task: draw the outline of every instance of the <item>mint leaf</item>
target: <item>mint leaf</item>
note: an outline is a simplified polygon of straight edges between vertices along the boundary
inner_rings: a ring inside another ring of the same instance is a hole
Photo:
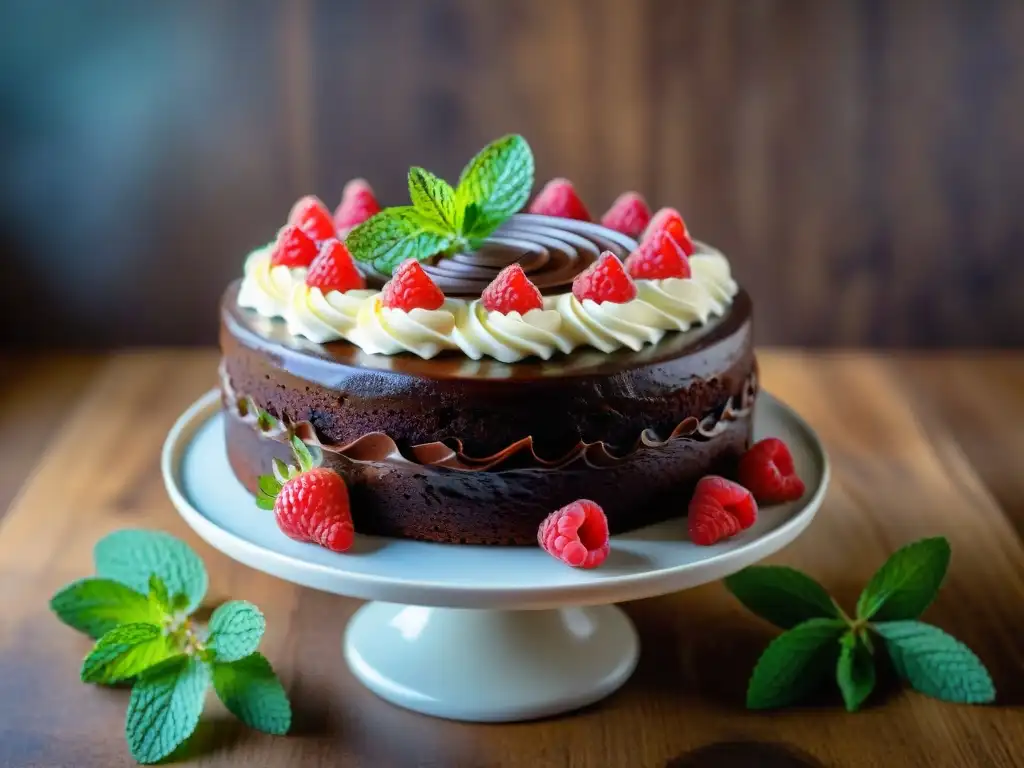
[[[839,649],[837,641],[847,626],[842,620],[817,618],[800,624],[779,636],[767,647],[756,665],[749,682],[747,694],[747,707],[751,709],[764,709],[784,706],[799,700],[818,687],[835,667]]]
[[[406,260],[412,258],[422,261],[448,248],[455,239],[448,231],[441,231],[438,224],[425,216],[412,206],[387,208],[354,228],[348,235],[345,242],[351,254],[356,260],[370,263],[377,271],[389,276],[397,266]]]
[[[194,657],[179,655],[168,660],[142,674],[132,688],[126,719],[126,736],[131,753],[138,762],[148,764],[158,761],[170,754],[191,735],[199,721],[211,676],[208,665]]]
[[[147,623],[158,624],[165,618],[159,607],[151,603],[146,596],[110,579],[86,578],[67,585],[51,598],[50,607],[62,622],[97,639],[121,624],[134,623]]]
[[[945,701],[976,704],[993,702],[996,693],[991,677],[981,661],[969,648],[937,627],[915,621],[893,621],[874,624],[872,628],[885,640],[886,648],[898,674],[917,691]]]
[[[213,612],[209,625],[210,632],[207,647],[214,652],[217,660],[229,662],[244,658],[255,651],[265,630],[265,618],[256,606],[245,601],[231,601],[221,605]]]
[[[744,569],[724,579],[726,587],[746,608],[782,629],[789,629],[809,619],[816,618],[841,618],[841,613],[824,588],[810,577],[795,569],[779,566],[752,566]]]
[[[841,637],[841,650],[836,672],[836,677],[847,711],[856,712],[874,689],[876,679],[874,663],[871,652],[862,638],[852,631],[848,631]]]
[[[149,601],[155,604],[163,614],[172,614],[174,609],[170,595],[164,582],[157,574],[151,574],[149,581],[149,590],[148,595]]]
[[[188,599],[187,611],[194,610],[205,595],[208,583],[207,573],[200,557],[184,542],[164,532],[146,530],[128,529],[115,532],[100,540],[95,546],[94,559],[98,575],[121,583],[142,594],[148,594],[150,576],[155,574],[161,578],[170,594],[186,594]]]
[[[130,679],[173,655],[175,651],[172,641],[158,625],[134,623],[116,627],[102,637],[84,660],[80,674],[82,682],[91,683],[110,684]]]
[[[213,667],[213,682],[216,693],[227,709],[248,726],[270,734],[284,735],[291,726],[291,708],[286,694],[266,658],[259,653],[254,653],[244,658],[230,663],[216,662]]]
[[[466,225],[464,217],[462,232],[467,238],[484,238],[506,219],[524,206],[528,199],[533,185],[534,167],[533,155],[526,140],[518,135],[507,135],[491,143],[477,154],[463,170],[456,191],[456,205],[464,210],[472,203],[477,203],[478,210],[473,219],[472,227]]]
[[[410,198],[417,211],[437,224],[439,230],[457,234],[461,225],[461,209],[457,209],[454,190],[447,182],[424,169],[419,167],[414,167],[409,170],[408,179]]]
[[[916,619],[934,599],[947,570],[950,557],[950,545],[943,536],[918,541],[905,546],[895,552],[874,575],[860,596],[857,605],[858,618],[880,621]]]
[[[481,212],[478,203],[474,202],[469,202],[462,211],[461,231],[466,232],[473,232],[475,228]]]

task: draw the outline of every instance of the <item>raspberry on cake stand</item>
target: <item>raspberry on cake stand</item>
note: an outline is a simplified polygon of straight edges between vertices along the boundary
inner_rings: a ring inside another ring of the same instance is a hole
[[[567,567],[538,548],[451,545],[359,536],[350,551],[340,554],[289,539],[279,531],[271,514],[256,509],[251,494],[236,480],[228,464],[218,391],[205,395],[184,413],[168,435],[162,455],[162,470],[169,496],[187,523],[208,543],[241,563],[300,585],[370,601],[351,618],[344,640],[344,655],[353,673],[373,692],[397,705],[431,715],[459,720],[500,722],[539,718],[575,709],[607,697],[629,678],[639,658],[640,642],[630,619],[614,603],[660,595],[715,581],[774,553],[796,538],[814,518],[825,492],[829,474],[827,458],[814,432],[791,410],[762,391],[755,411],[755,439],[776,435],[788,443],[807,491],[799,501],[763,509],[754,527],[711,547],[698,547],[688,539],[685,519],[680,518],[612,538],[611,552],[602,567],[585,571]]]

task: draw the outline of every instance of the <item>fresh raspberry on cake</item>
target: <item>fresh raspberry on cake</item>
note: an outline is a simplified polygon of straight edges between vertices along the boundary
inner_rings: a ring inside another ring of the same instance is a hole
[[[371,187],[365,179],[359,178],[348,181],[343,189],[341,201],[334,213],[334,224],[339,232],[343,235],[359,224],[367,220],[381,211],[381,207],[375,196]]]
[[[573,280],[572,291],[577,300],[582,301],[589,299],[598,303],[606,302],[623,303],[633,300],[636,296],[636,286],[625,270],[621,261],[610,251],[604,251],[597,260]]]
[[[689,278],[691,274],[689,262],[681,247],[666,232],[656,232],[648,239],[642,242],[635,251],[628,256],[625,262],[626,271],[633,279],[646,279]]]
[[[344,244],[336,239],[332,238],[327,240],[321,245],[320,252],[311,264],[307,273],[305,281],[308,286],[318,288],[325,294],[331,291],[347,292],[346,291],[365,288],[365,281]]]
[[[392,277],[382,289],[382,303],[385,307],[403,310],[407,312],[414,309],[435,310],[441,307],[445,298],[443,293],[415,259],[408,259],[395,270]]]
[[[688,527],[691,539],[695,544],[707,546],[734,535],[754,525],[757,515],[757,505],[751,492],[743,486],[722,477],[712,475],[704,477],[698,482],[688,508]]]
[[[534,309],[543,308],[543,298],[538,288],[529,279],[519,263],[514,263],[501,270],[495,278],[484,290],[481,297],[485,310],[506,314],[513,312],[524,314]]]
[[[686,256],[691,256],[696,249],[681,216],[677,210],[669,207],[660,209],[655,213],[641,239],[645,241],[651,238],[657,233],[663,232],[669,235],[683,250]]]
[[[563,178],[555,178],[546,184],[531,203],[528,209],[529,213],[587,221],[592,221],[591,217],[586,207],[577,194],[571,182]]]
[[[741,457],[738,468],[738,479],[754,496],[760,504],[777,504],[802,498],[806,486],[796,473],[793,458],[786,444],[778,438],[766,438],[756,443]]]
[[[601,225],[634,238],[639,237],[647,226],[651,218],[651,212],[645,200],[639,193],[631,191],[622,194],[615,200],[607,212],[602,216]]]
[[[336,236],[336,229],[329,210],[320,199],[312,195],[307,195],[298,200],[291,209],[287,223],[298,226],[311,238],[316,241],[321,241]]]
[[[584,568],[596,568],[606,559],[610,550],[610,541],[607,519],[601,507],[593,501],[580,499],[550,514],[541,524],[538,530],[538,543],[547,552],[570,566]]]
[[[317,244],[302,230],[296,225],[290,224],[281,229],[271,254],[271,266],[286,266],[290,268],[307,267],[311,264],[318,254]]]

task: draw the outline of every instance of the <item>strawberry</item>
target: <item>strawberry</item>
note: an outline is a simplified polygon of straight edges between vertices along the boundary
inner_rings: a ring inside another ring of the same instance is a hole
[[[696,250],[685,224],[677,209],[665,207],[658,210],[654,215],[643,234],[642,240],[645,241],[651,238],[658,232],[665,232],[682,248],[686,256],[691,256]]]
[[[754,497],[745,487],[722,477],[712,475],[704,477],[698,482],[688,508],[688,526],[691,540],[696,544],[704,546],[711,545],[724,538],[728,538],[750,527],[756,521],[757,507]]]
[[[687,278],[692,276],[688,260],[682,248],[665,231],[655,233],[640,244],[636,250],[626,258],[625,267],[629,275],[635,279]]]
[[[624,269],[621,261],[611,251],[604,251],[597,260],[573,280],[572,291],[579,302],[589,298],[598,303],[606,302],[623,303],[633,300],[636,296],[636,286]]]
[[[337,239],[331,238],[322,243],[319,253],[310,266],[305,279],[307,286],[318,288],[325,294],[331,291],[345,292],[351,290],[365,288],[365,280],[357,268],[355,263],[344,244]]]
[[[506,314],[514,311],[523,314],[543,307],[543,301],[540,290],[529,280],[519,263],[514,263],[502,269],[495,278],[485,289],[482,294],[482,303],[485,309]]]
[[[605,514],[600,506],[593,501],[582,499],[571,503],[547,516],[538,528],[538,542],[543,550],[572,567],[595,568],[605,560],[610,550],[609,528]]]
[[[335,226],[329,211],[320,199],[312,195],[308,195],[299,199],[293,206],[289,214],[287,223],[298,226],[311,238],[316,241],[321,241],[336,236]]]
[[[651,218],[651,212],[645,200],[639,193],[630,191],[621,194],[601,218],[601,225],[626,235],[635,238],[639,237],[648,224]]]
[[[274,475],[260,476],[257,504],[260,508],[273,510],[279,529],[287,536],[296,540],[315,543],[335,552],[343,552],[353,544],[354,532],[347,488],[341,476],[328,468],[320,467],[307,447],[298,437],[292,436],[291,442],[299,467],[289,466],[274,458]]]
[[[767,505],[786,502],[801,498],[805,491],[805,484],[796,474],[792,455],[784,442],[777,438],[766,438],[756,443],[741,457],[738,468],[738,480],[752,493],[759,503]]]
[[[382,288],[382,303],[386,307],[408,311],[417,308],[428,310],[435,310],[441,307],[445,299],[444,295],[415,259],[407,259],[395,270],[391,279]]]
[[[527,212],[531,213],[587,221],[592,220],[588,210],[578,196],[571,182],[563,178],[556,178],[548,182],[530,204]]]
[[[301,267],[308,267],[317,255],[317,247],[313,240],[296,225],[287,225],[281,229],[271,254],[271,266],[286,266],[290,268]]]
[[[367,220],[377,213],[381,211],[381,207],[374,195],[373,190],[365,179],[357,178],[348,181],[343,189],[341,200],[334,214],[334,224],[339,232],[344,235],[357,225]]]

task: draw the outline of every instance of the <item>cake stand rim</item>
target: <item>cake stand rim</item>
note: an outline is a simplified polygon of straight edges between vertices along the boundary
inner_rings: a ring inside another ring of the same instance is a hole
[[[570,584],[494,587],[414,580],[356,572],[312,562],[266,548],[222,528],[193,506],[181,487],[178,470],[195,434],[220,412],[220,391],[215,387],[190,404],[168,432],[161,454],[161,472],[168,495],[178,512],[193,531],[214,548],[242,564],[301,585],[354,598],[417,605],[454,608],[516,610],[532,610],[615,603],[653,597],[713,582],[773,555],[797,538],[817,515],[827,491],[831,473],[828,457],[817,434],[792,408],[762,389],[754,406],[774,408],[803,434],[822,470],[815,493],[783,523],[737,549],[715,553],[703,560],[590,582]],[[451,547],[459,545],[419,542],[424,546]]]

